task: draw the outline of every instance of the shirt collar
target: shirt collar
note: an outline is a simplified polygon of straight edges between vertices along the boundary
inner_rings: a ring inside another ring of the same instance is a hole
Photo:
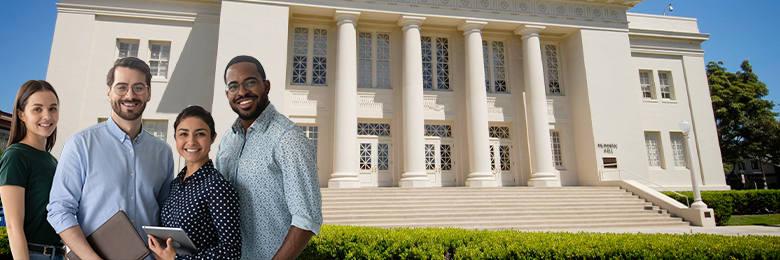
[[[263,132],[265,132],[272,121],[275,115],[278,113],[273,105],[274,104],[269,103],[267,107],[264,110],[255,120],[250,126],[247,130],[253,130]],[[240,133],[244,133],[243,126],[239,117],[234,122],[232,126],[233,133],[236,134]]]
[[[106,122],[108,131],[121,142],[124,142],[125,140],[130,138],[129,135],[119,128],[115,121],[110,116]],[[143,128],[134,141],[139,142],[144,131],[143,132]]]
[[[187,179],[185,184],[184,177],[187,171],[187,166],[184,167],[177,176],[176,179],[177,180],[185,185],[189,184],[204,178],[210,175],[212,169],[215,169],[212,160],[209,160]]]

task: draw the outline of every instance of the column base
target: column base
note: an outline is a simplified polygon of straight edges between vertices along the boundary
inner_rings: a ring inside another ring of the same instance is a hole
[[[538,187],[542,188],[551,187],[561,187],[561,181],[555,178],[535,178],[537,179],[532,178],[532,179],[528,181],[528,186],[531,187]]]
[[[337,172],[332,174],[333,177],[329,180],[328,184],[328,188],[361,188],[361,184],[359,180],[355,175],[357,175],[356,173],[344,172]]]
[[[469,176],[465,183],[467,187],[498,187],[498,183],[495,178],[493,174],[488,172],[471,172]]]
[[[693,209],[702,209],[706,210],[708,207],[703,201],[699,200],[700,201],[695,201],[695,202],[691,204],[690,208]]]
[[[403,188],[425,188],[431,186],[430,180],[428,177],[427,173],[423,172],[406,172],[402,174],[402,178],[399,182],[399,186]]]

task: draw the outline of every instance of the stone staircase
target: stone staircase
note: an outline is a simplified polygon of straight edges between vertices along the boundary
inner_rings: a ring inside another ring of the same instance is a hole
[[[580,187],[544,188],[514,187],[498,188],[470,188],[466,187],[406,189],[400,188],[322,189],[322,211],[325,224],[385,227],[453,227],[471,229],[561,230],[598,229],[609,228],[690,226],[680,218],[670,216],[666,211],[618,187]]]

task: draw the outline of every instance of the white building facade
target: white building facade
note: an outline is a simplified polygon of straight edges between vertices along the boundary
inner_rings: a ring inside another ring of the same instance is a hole
[[[133,55],[148,62],[153,69],[152,97],[143,116],[145,128],[174,147],[173,122],[183,107],[197,104],[213,111],[218,135],[226,132],[236,116],[225,98],[223,75],[227,62],[237,55],[251,55],[261,61],[271,84],[270,99],[275,108],[297,123],[317,148],[320,187],[339,188],[380,187],[490,187],[521,186],[548,187],[592,185],[616,176],[603,170],[615,166],[672,189],[690,189],[692,169],[707,190],[728,189],[722,167],[701,45],[710,36],[699,32],[696,19],[627,13],[639,0],[332,0],[268,1],[164,0],[134,1],[63,0],[58,5],[58,15],[47,78],[57,89],[62,101],[59,129],[59,140],[109,117],[111,109],[106,99],[106,73],[116,59]],[[682,119],[692,123],[691,140],[687,143],[677,125]],[[64,141],[56,145],[52,154],[59,155]],[[623,180],[641,178],[622,173]],[[211,149],[214,156],[221,136]],[[175,154],[181,169],[185,161]]]

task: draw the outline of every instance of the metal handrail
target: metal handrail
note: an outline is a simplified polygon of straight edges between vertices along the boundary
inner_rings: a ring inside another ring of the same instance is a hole
[[[599,177],[602,182],[603,180],[603,173],[606,171],[617,171],[618,173],[619,179],[622,180],[622,171],[625,171],[633,175],[642,179],[655,185],[671,192],[679,196],[687,198],[686,199],[686,203],[689,208],[690,208],[690,206],[689,197],[659,184],[641,176],[629,170],[617,168],[613,168],[615,169],[604,169],[600,170],[601,173]],[[618,165],[616,164],[605,164],[605,167],[610,166],[618,167]]]

